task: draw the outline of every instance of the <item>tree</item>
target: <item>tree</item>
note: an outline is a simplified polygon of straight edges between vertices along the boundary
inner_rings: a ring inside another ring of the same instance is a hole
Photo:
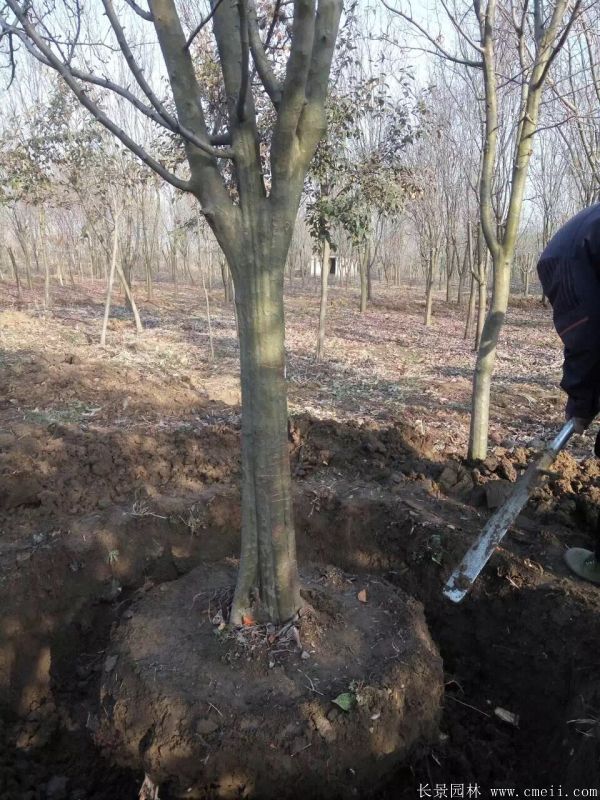
[[[510,291],[510,282],[534,137],[537,130],[541,103],[550,70],[581,12],[584,0],[569,0],[505,2],[494,0],[463,2],[442,2],[449,22],[457,37],[458,49],[454,52],[446,48],[443,37],[435,36],[403,9],[387,6],[391,11],[417,29],[427,42],[427,48],[444,59],[480,74],[484,108],[484,142],[479,194],[481,227],[492,259],[493,273],[492,295],[479,346],[473,382],[469,458],[484,459],[487,451],[491,383],[499,337],[506,315]],[[510,179],[497,183],[502,151],[509,155]],[[504,194],[497,192],[499,186],[505,188]],[[514,49],[507,46],[512,39]]]
[[[58,1],[49,11],[40,1],[7,0],[0,14],[0,27],[11,60],[19,46],[59,74],[85,108],[139,158],[166,181],[196,198],[230,266],[234,282],[239,325],[242,399],[242,553],[230,621],[238,625],[249,608],[275,622],[291,619],[301,605],[293,521],[287,434],[283,291],[284,268],[308,165],[326,128],[325,101],[343,0],[294,0],[292,14],[278,2],[268,15],[251,0],[216,0],[194,29],[185,31],[176,0],[149,0],[147,10],[133,0],[127,0],[127,12],[118,13],[111,0],[101,0],[114,41],[135,83],[135,90],[106,76],[97,57],[95,70],[89,63],[94,51],[86,37],[90,22],[81,5]],[[169,133],[185,153],[188,174],[171,170],[110,115],[110,94],[128,102],[138,113]],[[170,95],[162,100],[143,70],[135,35],[141,26],[145,39],[154,31]],[[201,48],[206,58],[219,67],[220,93],[215,114],[208,88],[198,78],[193,47]],[[89,89],[92,84],[105,100],[95,100]],[[279,60],[271,59],[271,45],[276,41]],[[256,111],[268,104],[269,113]]]

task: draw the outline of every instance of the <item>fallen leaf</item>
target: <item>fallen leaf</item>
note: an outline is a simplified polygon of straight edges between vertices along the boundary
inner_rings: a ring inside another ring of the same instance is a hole
[[[251,616],[247,615],[243,615],[242,618],[242,624],[245,626],[250,626],[255,625],[255,621]]]
[[[356,703],[356,698],[354,694],[350,692],[345,692],[337,696],[332,702],[345,712],[349,712],[353,707]]]
[[[366,589],[361,589],[363,590],[359,591],[357,597],[360,602],[365,603],[367,602],[367,594]]]

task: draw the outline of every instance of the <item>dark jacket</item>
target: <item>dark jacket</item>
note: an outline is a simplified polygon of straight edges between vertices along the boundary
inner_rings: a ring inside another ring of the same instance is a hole
[[[593,418],[600,411],[600,203],[580,212],[566,223],[552,238],[541,255],[537,268],[542,287],[552,306],[554,325],[564,345],[564,358],[562,386],[568,396],[567,417]]]

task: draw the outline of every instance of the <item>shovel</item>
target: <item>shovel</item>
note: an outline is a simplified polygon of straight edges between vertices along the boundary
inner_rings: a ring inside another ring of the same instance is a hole
[[[509,498],[505,502],[488,521],[479,537],[467,552],[459,566],[452,573],[443,590],[445,597],[456,603],[462,601],[483,569],[510,526],[526,504],[532,491],[545,471],[550,467],[558,454],[565,446],[575,431],[575,420],[571,419],[563,427],[555,438],[546,447],[540,458],[529,466],[516,483]]]

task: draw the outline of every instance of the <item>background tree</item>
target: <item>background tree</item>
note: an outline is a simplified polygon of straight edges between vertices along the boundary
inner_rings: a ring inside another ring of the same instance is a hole
[[[524,3],[478,2],[456,2],[443,4],[448,19],[457,36],[457,51],[451,52],[445,47],[441,38],[431,33],[401,7],[386,6],[396,15],[418,29],[433,52],[458,65],[480,71],[484,113],[484,142],[479,194],[481,226],[492,258],[493,284],[489,310],[482,333],[474,375],[469,450],[469,458],[484,459],[487,451],[491,382],[499,337],[506,314],[510,291],[511,270],[515,254],[529,167],[542,99],[551,67],[582,11],[583,0],[565,1]],[[499,166],[508,162],[500,156],[509,155],[510,180],[497,180],[501,176]]]

